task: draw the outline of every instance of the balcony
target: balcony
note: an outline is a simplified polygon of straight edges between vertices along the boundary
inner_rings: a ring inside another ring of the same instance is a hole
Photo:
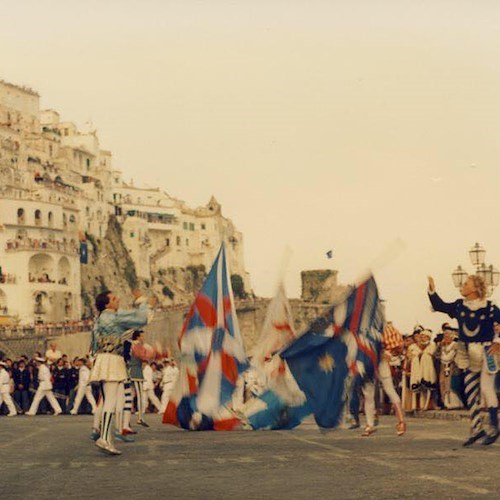
[[[28,251],[45,252],[55,252],[70,255],[72,256],[79,255],[80,251],[78,245],[75,243],[70,243],[62,241],[52,240],[41,240],[29,238],[25,238],[21,240],[8,240],[5,249],[8,252]]]
[[[0,274],[0,284],[16,284],[17,280],[17,276],[13,274],[7,273],[4,273]]]

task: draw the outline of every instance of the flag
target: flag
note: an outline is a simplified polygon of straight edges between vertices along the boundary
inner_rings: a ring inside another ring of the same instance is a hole
[[[88,249],[87,242],[85,241],[81,241],[80,244],[80,263],[83,264],[87,264],[88,262]]]
[[[296,335],[293,328],[293,318],[290,304],[286,296],[285,289],[282,281],[278,287],[277,293],[270,303],[267,312],[263,327],[260,336],[252,353],[252,364],[255,366],[263,366],[266,359],[268,359],[296,338]]]
[[[227,264],[225,248],[223,244],[201,289],[194,301],[184,322],[179,341],[181,356],[179,376],[164,414],[163,422],[180,426],[184,428],[202,430],[216,428],[214,422],[219,418],[221,409],[231,398],[239,375],[247,368],[248,364],[238,324]]]
[[[369,378],[374,376],[380,359],[384,319],[375,280],[371,277],[355,288],[343,302],[332,307],[328,312],[311,323],[307,332],[294,342],[279,355],[285,361],[298,385],[303,392],[319,426],[325,428],[330,428],[338,426],[342,418],[345,402],[348,395],[352,377],[359,376]]]
[[[305,417],[312,412],[307,402],[296,405],[289,405],[275,392],[269,389],[259,396],[251,399],[245,404],[241,411],[242,415],[241,420],[244,428],[250,428],[253,430],[260,430],[267,429],[272,430],[287,429],[291,429],[299,425]]]
[[[278,287],[277,292],[269,305],[260,337],[253,351],[251,362],[253,369],[265,383],[265,390],[246,403],[241,410],[244,422],[253,429],[277,429],[292,428],[300,424],[301,420],[311,412],[307,405],[305,395],[298,386],[285,362],[276,354],[296,339],[296,333],[293,327],[293,317],[291,308],[285,292],[284,284],[281,282]]]

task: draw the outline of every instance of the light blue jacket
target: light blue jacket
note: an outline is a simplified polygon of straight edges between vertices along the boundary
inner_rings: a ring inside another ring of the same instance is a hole
[[[148,306],[147,302],[143,302],[135,310],[122,310],[114,311],[106,309],[100,314],[95,323],[92,335],[92,342],[91,349],[94,354],[99,353],[105,353],[122,354],[122,335],[127,331],[133,329],[139,329],[147,324],[148,318]]]

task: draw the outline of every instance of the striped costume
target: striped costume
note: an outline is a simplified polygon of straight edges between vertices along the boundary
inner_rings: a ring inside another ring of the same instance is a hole
[[[469,445],[486,434],[482,427],[482,422],[480,414],[480,402],[482,393],[486,403],[490,417],[491,429],[490,435],[498,436],[498,402],[495,387],[495,375],[497,371],[497,361],[488,351],[492,343],[500,341],[494,330],[495,322],[500,323],[500,309],[490,301],[483,299],[465,300],[459,299],[452,303],[445,303],[436,292],[428,294],[433,310],[445,313],[457,320],[459,327],[459,334],[456,361],[458,368],[463,369],[465,374],[464,381],[466,398],[471,420],[471,437],[464,445]]]

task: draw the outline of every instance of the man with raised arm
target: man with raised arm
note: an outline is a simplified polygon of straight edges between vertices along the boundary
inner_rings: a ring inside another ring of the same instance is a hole
[[[433,277],[428,277],[428,294],[433,310],[444,313],[457,320],[459,327],[459,334],[456,359],[458,368],[465,370],[465,393],[471,421],[471,433],[469,438],[462,445],[469,446],[484,437],[483,444],[489,445],[495,442],[500,434],[498,426],[498,401],[495,388],[495,378],[497,370],[497,358],[500,352],[500,338],[498,327],[500,320],[500,309],[486,298],[486,286],[484,281],[480,276],[470,275],[461,287],[460,292],[463,298],[450,303],[444,302],[437,293]],[[488,433],[484,431],[480,414],[480,404],[482,394],[488,408],[491,429]]]

